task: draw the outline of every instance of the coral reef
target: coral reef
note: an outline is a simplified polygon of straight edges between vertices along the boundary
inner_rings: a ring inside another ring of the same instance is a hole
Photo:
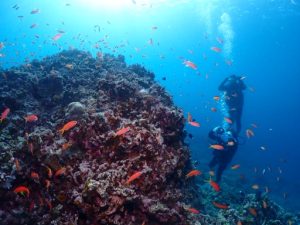
[[[0,177],[1,191],[1,221],[5,223],[21,224],[139,224],[151,222],[151,224],[182,224],[186,222],[188,213],[184,207],[184,203],[193,197],[183,193],[193,186],[184,183],[184,174],[189,165],[189,152],[184,143],[184,118],[182,112],[173,105],[171,97],[154,80],[154,75],[138,65],[127,67],[122,56],[116,58],[106,54],[103,59],[94,59],[89,53],[73,50],[64,52],[39,61],[35,60],[29,64],[7,70],[1,80],[0,111],[10,107],[11,112],[0,125],[1,155]],[[21,185],[28,187],[31,194],[27,197],[13,192],[14,188]],[[58,132],[69,120],[77,120],[76,126],[62,134]],[[128,178],[137,171],[141,171],[141,177],[126,185]],[[25,122],[24,117],[29,114],[38,115],[38,120],[33,122]],[[128,126],[129,131],[117,136],[116,131]]]

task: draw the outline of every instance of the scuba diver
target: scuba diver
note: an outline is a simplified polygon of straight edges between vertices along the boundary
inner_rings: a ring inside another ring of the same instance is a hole
[[[238,136],[241,130],[241,118],[244,100],[243,90],[245,90],[246,86],[243,81],[243,78],[235,75],[231,75],[224,80],[220,85],[218,89],[224,92],[220,99],[221,109],[223,116],[229,118],[231,121],[231,123],[224,119],[222,126],[218,126],[209,132],[209,138],[213,140],[215,145],[220,145],[225,149],[219,150],[213,150],[213,157],[209,164],[210,171],[213,172],[215,167],[218,165],[216,172],[216,183],[220,182],[221,178],[223,172],[231,161],[237,150],[238,146]]]
[[[238,142],[232,131],[228,130],[228,131],[224,130],[224,128],[220,126],[218,126],[209,132],[209,138],[213,140],[215,142],[214,144],[222,145],[225,148],[222,150],[214,150],[213,153],[213,157],[209,164],[210,172],[211,174],[214,170],[214,167],[218,165],[218,167],[216,171],[216,182],[219,183],[223,172],[231,161],[238,147]]]
[[[244,100],[244,96],[242,91],[246,89],[246,86],[243,81],[243,78],[235,75],[230,75],[232,76],[227,77],[220,85],[218,89],[224,92],[222,96],[221,97],[221,111],[223,112],[224,116],[229,118],[232,122],[232,123],[229,128],[229,124],[225,125],[227,129],[233,129],[233,131],[238,136],[241,130],[241,119]],[[235,129],[232,128],[235,124]]]

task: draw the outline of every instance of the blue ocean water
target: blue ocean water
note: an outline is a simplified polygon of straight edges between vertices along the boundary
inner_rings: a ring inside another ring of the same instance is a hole
[[[200,129],[187,125],[186,130],[195,137],[186,140],[190,145],[193,159],[200,162],[199,169],[208,172],[207,164],[211,157],[207,134],[213,127],[222,123],[223,118],[220,113],[211,112],[210,107],[218,107],[212,96],[220,94],[217,89],[222,80],[230,74],[245,76],[245,82],[248,88],[245,92],[245,101],[242,122],[242,143],[232,163],[242,165],[238,171],[226,171],[224,176],[237,180],[242,173],[247,179],[246,187],[256,183],[263,187],[267,186],[273,199],[291,211],[299,212],[300,208],[299,153],[298,140],[300,136],[298,119],[300,106],[299,101],[300,70],[299,66],[300,38],[299,26],[300,22],[300,0],[292,0],[177,0],[42,0],[8,0],[1,1],[0,42],[4,45],[1,49],[0,66],[4,68],[15,66],[59,52],[64,49],[75,48],[90,51],[94,55],[99,52],[125,55],[127,64],[140,63],[156,74],[156,79],[171,94],[176,105],[183,109],[186,116],[189,111],[197,121],[201,123]],[[248,140],[244,131],[254,123],[258,127],[253,129],[255,136]],[[184,66],[183,59],[193,61],[198,66],[197,70]],[[52,39],[59,31],[63,31],[62,36],[56,42]],[[221,53],[210,50],[214,46],[221,48]],[[30,13],[38,8],[36,15]]]

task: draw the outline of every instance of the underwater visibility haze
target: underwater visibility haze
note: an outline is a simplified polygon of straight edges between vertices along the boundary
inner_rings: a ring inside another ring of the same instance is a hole
[[[0,66],[0,224],[247,224],[300,224],[299,126],[300,69],[299,65],[300,39],[300,0],[42,0],[1,0]],[[230,77],[241,90],[235,91],[236,86],[222,82]],[[214,163],[224,167],[219,174]],[[241,126],[239,131],[239,114]]]

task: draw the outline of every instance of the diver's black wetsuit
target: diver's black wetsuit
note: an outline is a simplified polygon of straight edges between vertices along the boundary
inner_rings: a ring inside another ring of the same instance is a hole
[[[226,104],[228,107],[228,112],[229,116],[236,128],[234,131],[237,135],[240,133],[241,129],[241,119],[243,107],[244,100],[244,96],[242,91],[246,89],[246,85],[245,85],[240,77],[234,75],[230,75],[232,76],[228,77],[220,84],[219,89],[220,91],[224,91],[224,95]]]
[[[223,172],[231,161],[236,152],[238,145],[236,137],[232,136],[225,140],[222,136],[222,134],[217,134],[217,132],[211,131],[209,133],[209,137],[213,140],[214,140],[216,145],[217,144],[221,145],[225,148],[222,150],[214,150],[213,155],[213,157],[209,164],[209,167],[212,172],[217,165],[218,167],[216,171],[216,183],[220,182],[221,178]],[[228,142],[231,142],[232,145],[228,145]]]

